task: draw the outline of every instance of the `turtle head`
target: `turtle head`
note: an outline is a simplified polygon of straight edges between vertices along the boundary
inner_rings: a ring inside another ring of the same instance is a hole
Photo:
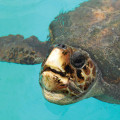
[[[63,105],[64,104],[70,104],[78,101],[88,97],[88,95],[86,95],[89,90],[93,86],[96,76],[96,68],[95,64],[90,57],[88,53],[78,48],[74,48],[70,46],[61,44],[57,44],[59,45],[55,45],[49,55],[46,59],[42,65],[43,68],[40,74],[40,85],[41,85],[44,96],[47,100],[54,103]]]

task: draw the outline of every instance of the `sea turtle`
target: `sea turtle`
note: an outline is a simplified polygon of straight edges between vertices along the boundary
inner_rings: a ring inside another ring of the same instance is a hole
[[[18,63],[23,64],[40,64],[43,60],[42,69],[40,75],[40,83],[43,93],[43,94],[48,101],[61,105],[74,103],[81,100],[86,98],[93,97],[106,102],[120,104],[120,0],[91,0],[81,4],[81,5],[74,10],[66,13],[62,13],[55,18],[52,22],[49,27],[50,34],[49,40],[45,42],[40,42],[35,36],[25,39],[20,35],[11,35],[0,38],[0,60],[3,61]]]

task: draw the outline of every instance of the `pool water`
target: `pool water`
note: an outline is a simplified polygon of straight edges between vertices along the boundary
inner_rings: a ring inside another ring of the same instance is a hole
[[[106,103],[100,101],[93,98],[86,99],[77,103],[69,105],[64,106],[60,106],[46,101],[42,95],[41,89],[39,85],[39,74],[41,65],[22,65],[11,63],[4,62],[0,62],[0,120],[120,120],[120,106],[118,105]],[[0,0],[0,36],[3,36],[11,34],[20,34],[25,36],[25,38],[29,37],[33,35],[37,36],[41,41],[47,40],[48,31],[48,27],[51,21],[58,15],[62,12],[65,12],[73,9],[81,3],[86,0],[28,0],[18,0],[14,1],[6,0]]]

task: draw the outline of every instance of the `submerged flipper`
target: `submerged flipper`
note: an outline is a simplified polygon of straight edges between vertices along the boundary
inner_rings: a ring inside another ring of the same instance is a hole
[[[28,64],[38,64],[42,62],[46,55],[49,48],[49,41],[44,42],[40,42],[37,38],[38,37],[32,36],[30,38],[24,39],[24,37],[20,35],[8,35],[10,36],[0,37],[0,61],[13,62],[13,63]]]

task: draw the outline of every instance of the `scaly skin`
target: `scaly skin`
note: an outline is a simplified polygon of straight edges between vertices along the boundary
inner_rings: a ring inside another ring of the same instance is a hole
[[[66,44],[66,43],[71,46],[80,48],[88,52],[90,55],[92,59],[97,65],[102,75],[101,85],[104,90],[105,88],[105,92],[104,95],[98,98],[97,96],[97,98],[107,102],[115,103],[119,103],[120,99],[120,6],[120,0],[91,0],[87,2],[85,2],[73,11],[67,12],[69,13],[62,14],[55,18],[55,20],[51,23],[50,27],[50,31],[51,41],[54,43],[62,43]]]
[[[8,35],[10,36],[0,37],[0,61],[4,61],[16,63],[25,64],[38,64],[42,62],[47,54],[49,47],[49,42],[41,42],[36,38],[38,37],[32,36],[30,38],[24,39],[24,37],[20,35]]]

